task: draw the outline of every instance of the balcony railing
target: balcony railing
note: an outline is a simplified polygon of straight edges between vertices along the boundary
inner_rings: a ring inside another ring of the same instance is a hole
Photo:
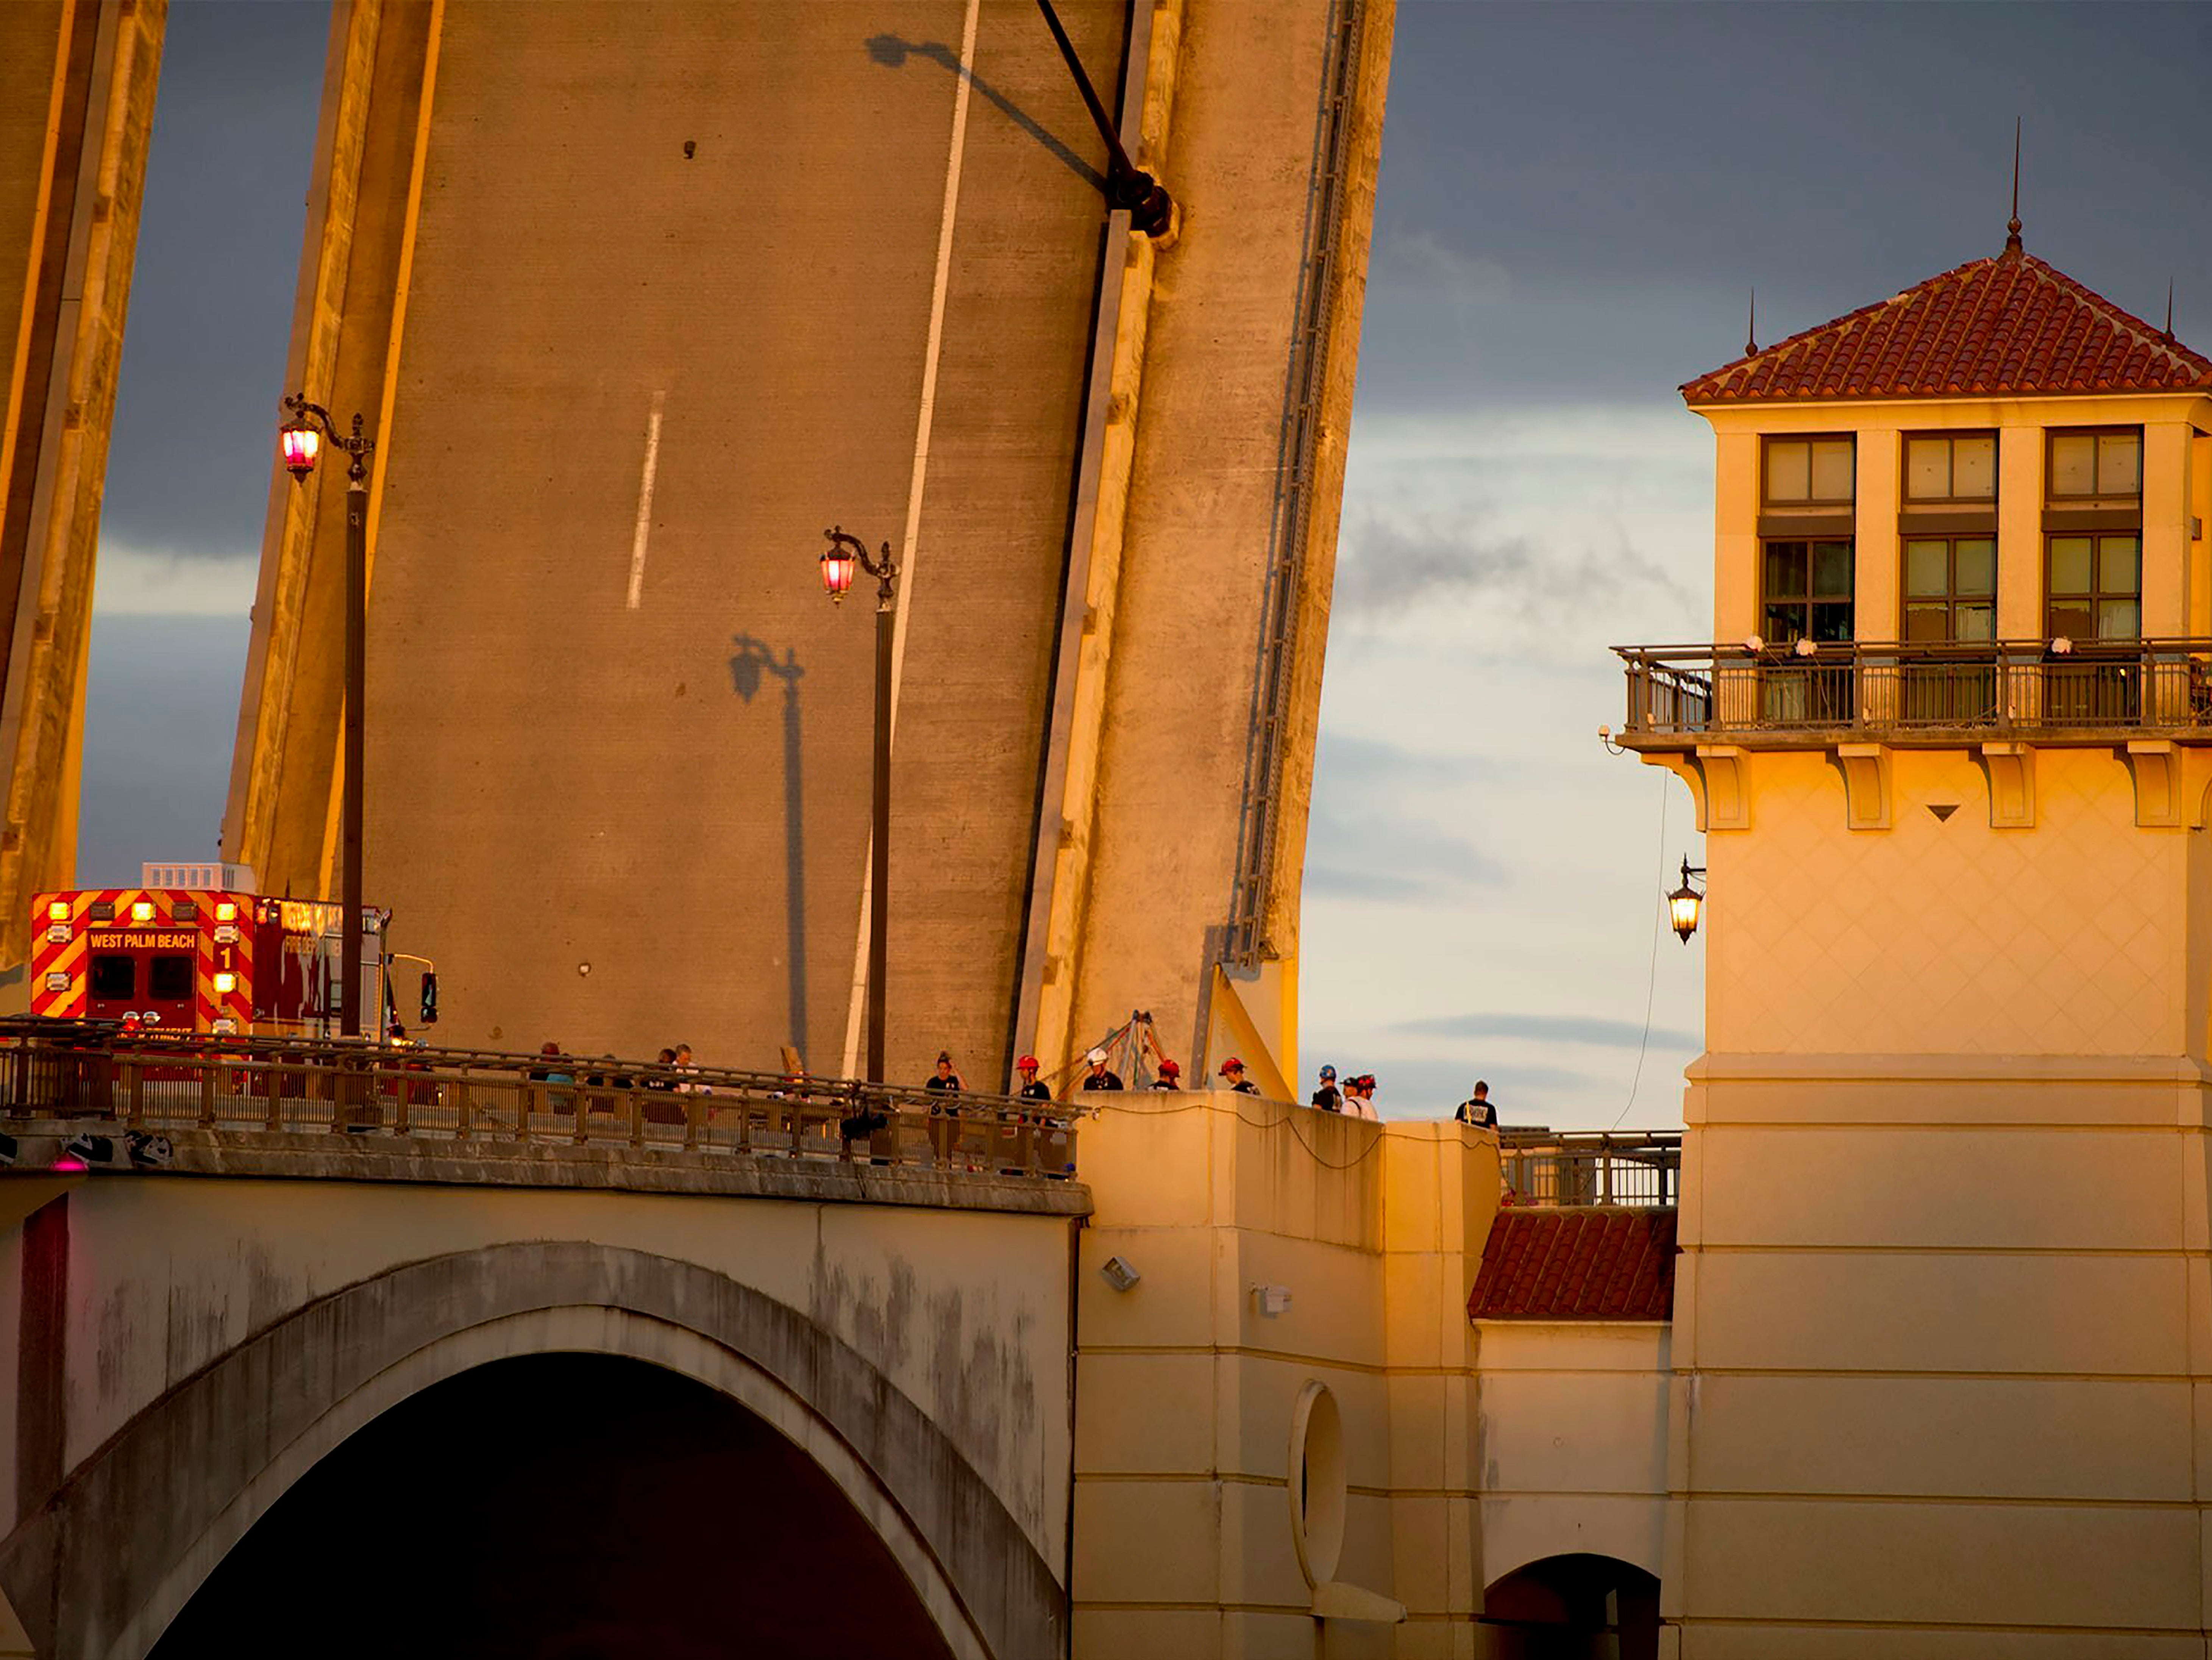
[[[1505,1128],[1499,1134],[1505,1203],[1523,1207],[1669,1207],[1679,1203],[1681,1134],[1675,1133],[1583,1133]]]
[[[1857,739],[1929,743],[2016,739],[2086,744],[2145,734],[2212,740],[2212,639],[1953,644],[1848,642],[1804,648],[1716,644],[1615,648],[1626,666],[1627,719],[1620,739],[1628,747],[1670,748],[1693,742]]]
[[[125,1036],[95,1024],[30,1019],[0,1022],[0,1119],[99,1121],[145,1134],[181,1130],[324,1133],[374,1141],[395,1136],[445,1151],[479,1144],[596,1146],[653,1155],[706,1153],[895,1165],[1062,1179],[1074,1171],[1076,1108],[972,1091],[950,1097],[900,1086],[709,1068],[679,1069],[614,1060],[177,1034]]]

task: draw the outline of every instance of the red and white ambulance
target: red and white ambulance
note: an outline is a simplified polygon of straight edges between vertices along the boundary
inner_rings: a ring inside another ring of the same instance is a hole
[[[258,896],[251,869],[233,864],[148,864],[138,887],[67,890],[39,894],[33,901],[31,1012],[36,1017],[116,1021],[161,1031],[328,1038],[338,1033],[343,908],[337,903]],[[357,967],[364,1040],[382,1043],[392,1036],[387,911],[368,907],[363,912],[362,960]],[[422,1013],[426,1021],[435,1019],[435,978],[425,963]]]

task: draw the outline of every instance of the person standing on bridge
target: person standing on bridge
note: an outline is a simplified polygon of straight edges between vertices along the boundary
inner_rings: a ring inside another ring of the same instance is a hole
[[[1496,1110],[1488,1098],[1489,1087],[1486,1080],[1479,1080],[1474,1084],[1471,1098],[1459,1105],[1455,1114],[1455,1122],[1495,1130],[1498,1123]]]
[[[1159,1062],[1158,1077],[1151,1086],[1153,1091],[1181,1091],[1179,1064],[1171,1059],[1163,1057]]]
[[[1333,1065],[1324,1065],[1320,1070],[1318,1085],[1311,1098],[1311,1105],[1319,1110],[1333,1112],[1342,1112],[1344,1098],[1337,1084],[1337,1072]]]
[[[1232,1091],[1255,1095],[1260,1092],[1257,1087],[1246,1075],[1244,1065],[1239,1057],[1232,1055],[1223,1062],[1217,1074],[1225,1081],[1225,1086]]]
[[[1108,1067],[1109,1055],[1105,1049],[1095,1047],[1086,1053],[1087,1073],[1079,1087],[1084,1091],[1123,1091],[1126,1087],[1123,1079]]]
[[[1039,1079],[1040,1062],[1036,1055],[1024,1054],[1018,1058],[1016,1064],[1021,1080],[1017,1094],[1020,1099],[1049,1101],[1052,1098],[1051,1090]]]
[[[1372,1098],[1376,1086],[1374,1074],[1364,1073],[1349,1080],[1347,1099],[1344,1110],[1350,1115],[1371,1122],[1379,1122],[1379,1113]]]
[[[958,1106],[950,1099],[933,1099],[930,1108],[930,1129],[933,1156],[940,1168],[951,1168],[959,1134],[957,1126],[951,1122],[960,1116]],[[922,1087],[934,1097],[958,1097],[964,1083],[954,1067],[948,1051],[939,1050],[933,1075],[926,1079]]]

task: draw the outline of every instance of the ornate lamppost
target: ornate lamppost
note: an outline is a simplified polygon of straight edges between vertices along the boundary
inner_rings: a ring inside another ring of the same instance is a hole
[[[342,1037],[358,1037],[362,1030],[363,743],[364,728],[368,461],[375,442],[363,435],[363,417],[355,414],[349,434],[342,433],[328,411],[296,392],[283,399],[286,417],[280,432],[280,456],[296,483],[304,482],[315,468],[325,439],[348,456],[343,735],[343,790],[341,837],[342,896],[340,1029]]]
[[[823,586],[834,602],[840,602],[852,585],[856,567],[878,580],[870,930],[869,944],[866,1082],[885,1082],[885,1000],[892,648],[894,633],[896,566],[887,541],[873,556],[860,539],[835,526],[824,532],[830,546],[819,556]]]

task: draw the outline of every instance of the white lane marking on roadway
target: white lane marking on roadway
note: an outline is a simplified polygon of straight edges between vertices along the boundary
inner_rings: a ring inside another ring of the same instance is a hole
[[[635,524],[626,607],[633,611],[639,609],[651,519],[651,509],[656,479],[658,452],[665,401],[665,391],[655,390],[647,423],[636,517]]]
[[[900,583],[892,644],[890,727],[894,747],[908,624],[909,616],[946,302],[981,0],[968,0],[964,15],[936,259],[908,500],[900,554]],[[866,992],[872,873],[872,845],[866,854],[855,959],[842,1075],[851,1079],[856,1073]]]

